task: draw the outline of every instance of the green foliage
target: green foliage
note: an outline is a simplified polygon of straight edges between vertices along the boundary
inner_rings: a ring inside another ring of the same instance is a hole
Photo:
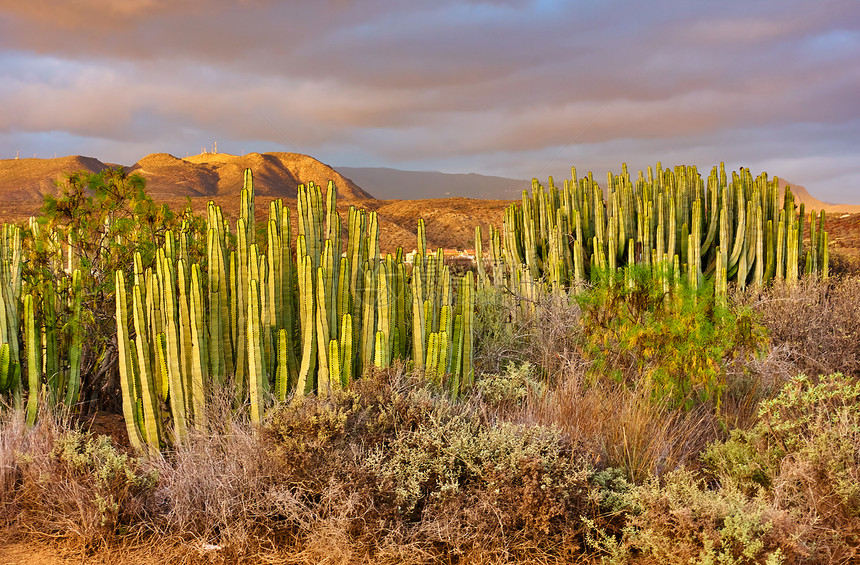
[[[775,398],[761,402],[756,426],[750,431],[735,431],[727,442],[712,445],[703,456],[712,473],[719,478],[733,482],[748,491],[761,487],[772,488],[796,471],[804,470],[796,479],[810,491],[819,491],[828,498],[830,511],[855,517],[860,511],[860,470],[857,463],[860,459],[860,382],[837,373],[817,379],[801,376],[792,379]]]
[[[632,501],[629,495],[634,485],[628,482],[626,470],[618,467],[609,467],[595,473],[591,478],[591,483],[596,489],[592,491],[591,495],[604,515],[616,515],[632,510]]]
[[[703,457],[709,471],[723,486],[721,493],[729,489],[772,501],[773,506],[794,516],[799,522],[794,537],[812,562],[845,563],[854,562],[860,550],[860,423],[860,383],[855,379],[837,373],[815,379],[800,375],[788,382],[777,396],[760,404],[757,423],[750,431],[735,431],[727,441],[710,446]]]
[[[653,481],[630,490],[626,495],[628,503],[635,511],[630,516],[619,537],[609,535],[592,520],[586,520],[588,544],[604,556],[603,563],[688,563],[698,565],[747,565],[758,564],[777,565],[785,562],[784,548],[789,546],[783,532],[775,523],[764,500],[748,499],[741,491],[724,488],[716,492],[707,488],[690,472],[682,470],[669,474],[663,482]]]
[[[762,327],[756,323],[751,313],[743,310],[735,311],[715,300],[712,288],[706,287],[701,290],[683,285],[670,294],[665,294],[649,268],[627,268],[624,282],[601,279],[590,288],[575,295],[582,311],[583,353],[594,362],[589,372],[592,379],[599,379],[607,376],[630,385],[651,387],[655,400],[689,408],[704,401],[719,404],[725,385],[726,367],[730,362],[760,353],[766,344],[766,337]]]
[[[132,269],[134,254],[141,253],[143,269],[153,265],[156,250],[164,241],[169,230],[200,228],[202,222],[188,209],[177,215],[165,205],[156,205],[145,190],[145,179],[138,174],[129,174],[123,168],[109,169],[99,173],[73,172],[58,184],[58,196],[46,195],[41,214],[24,235],[26,260],[23,275],[25,284],[36,292],[36,316],[49,334],[47,338],[48,348],[56,339],[65,357],[74,357],[73,374],[80,371],[81,387],[74,383],[66,402],[71,405],[78,401],[77,393],[102,394],[102,406],[119,405],[119,397],[108,382],[115,369],[116,356],[105,354],[106,346],[115,332],[114,272],[118,269]],[[192,254],[199,254],[199,249],[192,247]],[[55,377],[51,374],[45,374],[47,380]],[[62,330],[55,336],[49,332]],[[77,270],[79,279],[73,279]]]
[[[557,509],[559,515],[545,517],[550,521],[561,516],[571,498],[583,493],[590,471],[576,463],[564,447],[558,431],[540,426],[522,426],[508,423],[486,426],[477,419],[459,414],[442,421],[428,421],[414,430],[401,433],[387,449],[378,448],[366,461],[381,481],[383,490],[392,492],[394,502],[403,514],[413,515],[426,505],[441,504],[475,490],[497,491],[503,484],[522,484],[531,470],[539,470],[540,489],[553,499],[550,505]]]

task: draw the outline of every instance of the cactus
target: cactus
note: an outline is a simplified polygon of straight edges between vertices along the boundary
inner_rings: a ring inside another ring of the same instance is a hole
[[[41,385],[40,347],[37,336],[33,298],[32,294],[26,294],[23,299],[24,317],[24,333],[25,349],[27,356],[27,370],[29,389],[26,408],[26,421],[28,426],[34,425],[38,409],[38,402]]]
[[[70,408],[78,401],[81,385],[81,362],[83,335],[81,324],[82,292],[81,274],[79,269],[75,269],[72,278],[72,289],[73,299],[72,316],[70,322],[70,343],[68,355],[69,363],[69,374],[66,388],[65,405]]]
[[[261,320],[259,284],[257,280],[252,278],[249,282],[247,326],[246,337],[247,335],[248,366],[251,422],[258,425],[262,423],[263,405],[263,385],[265,361],[264,361],[262,340],[263,332]]]
[[[136,400],[137,400],[133,359],[128,334],[128,310],[124,276],[122,272],[118,271],[115,276],[116,284],[116,314],[119,369],[123,411],[129,442],[134,450],[143,451],[144,440],[137,425],[136,410]]]
[[[270,386],[276,401],[312,393],[323,394],[348,385],[370,364],[385,368],[395,359],[415,358],[415,366],[426,365],[428,350],[434,355],[428,373],[441,379],[449,372],[452,395],[468,387],[472,380],[471,349],[475,280],[471,274],[460,283],[453,281],[440,250],[426,261],[422,237],[410,279],[401,249],[381,259],[379,248],[379,229],[376,214],[350,208],[346,252],[342,252],[335,188],[330,182],[324,201],[317,185],[301,186],[298,193],[299,230],[292,258],[290,212],[279,200],[270,203],[264,248],[254,240],[253,178],[247,173],[236,228],[235,249],[230,249],[231,238],[220,208],[211,203],[207,209],[206,247],[207,271],[192,261],[189,249],[196,235],[184,229],[166,236],[164,246],[157,251],[156,271],[144,270],[139,256],[134,259],[133,314],[129,320],[124,278],[117,273],[117,285],[123,295],[117,307],[125,413],[131,434],[141,448],[183,441],[191,427],[205,425],[206,398],[210,388],[232,382],[237,407],[249,404],[252,422],[261,423]],[[163,436],[160,404],[165,402],[175,429],[169,438]],[[534,224],[534,232],[547,233],[566,223],[554,217],[555,225]],[[559,200],[555,191],[546,196],[540,210],[548,210]],[[136,336],[134,343],[128,338],[132,318]],[[565,250],[557,244],[556,255]]]
[[[299,268],[299,301],[301,314],[302,346],[301,366],[299,371],[296,392],[296,396],[302,396],[314,390],[315,384],[314,376],[316,364],[316,340],[317,336],[315,324],[315,315],[313,287],[313,270],[312,261],[310,255],[304,255],[301,260],[301,264]]]
[[[139,396],[143,414],[143,438],[147,444],[158,449],[161,443],[162,425],[158,403],[158,391],[150,356],[150,341],[147,337],[146,322],[140,285],[134,285],[132,298],[135,333],[135,348],[137,356],[137,366],[138,376],[134,381],[134,387],[135,401]],[[163,378],[163,387],[167,386],[167,378]],[[163,374],[167,370],[165,360]],[[162,393],[162,398],[166,398],[167,394]],[[157,283],[153,283],[153,288],[157,287]]]
[[[787,189],[780,205],[778,179],[768,180],[766,172],[754,179],[747,168],[733,174],[729,183],[723,163],[713,168],[705,183],[694,166],[664,169],[660,163],[645,176],[641,171],[633,184],[623,164],[621,175],[608,174],[606,196],[590,176],[578,179],[575,168],[571,168],[571,178],[560,191],[550,177],[548,189],[533,180],[531,194],[524,191],[520,205],[513,204],[504,211],[504,248],[496,253],[511,278],[524,266],[530,279],[555,289],[576,285],[603,269],[609,270],[610,281],[614,279],[614,272],[633,262],[647,265],[660,277],[677,256],[689,279],[697,286],[702,284],[703,278],[726,272],[727,279],[743,287],[751,278],[754,285],[761,285],[774,278],[796,280],[799,275],[799,258],[803,256],[803,225],[804,206],[797,207],[791,191]],[[808,271],[821,273],[823,223],[816,229],[812,218]],[[485,284],[479,265],[479,284]],[[721,266],[716,265],[718,246]]]
[[[353,377],[352,371],[353,361],[353,340],[352,317],[349,313],[343,315],[341,323],[341,330],[339,346],[339,359],[341,367],[340,380],[341,387],[346,388],[351,384]]]

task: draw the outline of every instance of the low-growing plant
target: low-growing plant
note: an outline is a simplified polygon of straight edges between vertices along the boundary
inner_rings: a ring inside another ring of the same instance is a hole
[[[735,431],[727,442],[714,444],[704,453],[703,458],[713,476],[722,483],[750,496],[766,496],[776,509],[790,512],[799,525],[796,536],[807,548],[813,561],[850,563],[860,555],[860,420],[860,386],[856,379],[837,374],[816,378],[800,376],[790,380],[775,398],[761,402],[757,423],[750,431]]]
[[[49,450],[28,449],[18,453],[16,464],[18,472],[15,503],[19,523],[40,532],[82,543],[87,546],[98,546],[115,535],[125,533],[140,520],[143,514],[143,500],[158,482],[158,476],[144,467],[140,461],[119,450],[108,436],[97,436],[73,428],[57,430]]]
[[[477,391],[483,400],[493,406],[501,408],[511,408],[522,407],[527,400],[540,398],[545,392],[547,386],[535,376],[535,367],[527,361],[519,365],[513,363],[509,364],[506,371],[500,374],[484,374],[476,382]]]
[[[788,557],[798,557],[792,546],[790,524],[780,512],[773,512],[765,500],[749,498],[739,490],[726,488],[715,491],[709,489],[689,471],[679,470],[666,476],[664,482],[650,481],[629,491],[628,502],[634,510],[620,536],[610,536],[593,521],[585,522],[589,529],[588,541],[593,548],[604,555],[604,563],[687,563],[699,565],[750,565],[754,564],[777,565],[785,563]]]

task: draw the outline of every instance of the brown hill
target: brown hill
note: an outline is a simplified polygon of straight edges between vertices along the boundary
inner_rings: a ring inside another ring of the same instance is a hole
[[[252,153],[242,156],[208,153],[182,159],[165,154],[148,155],[128,170],[141,173],[147,180],[147,186],[153,197],[238,196],[242,188],[244,170],[250,168],[254,172],[255,190],[257,195],[285,198],[295,198],[298,185],[312,182],[325,188],[330,180],[334,181],[341,199],[348,201],[363,200],[373,197],[329,166],[303,154],[274,152],[270,153]]]
[[[99,172],[110,166],[94,158],[78,156],[70,156],[61,158],[47,159],[32,158],[0,160],[0,201],[5,203],[14,202],[19,202],[23,203],[33,201],[41,203],[43,194],[52,193],[56,190],[54,181],[63,178],[64,174],[70,172],[84,170],[91,172]]]
[[[139,173],[146,178],[148,189],[155,199],[231,196],[238,195],[242,187],[244,170],[249,167],[254,171],[256,193],[262,196],[295,198],[297,185],[311,181],[325,187],[330,179],[335,182],[342,199],[352,201],[373,198],[368,193],[330,167],[308,156],[294,153],[253,153],[242,156],[219,154],[204,154],[183,159],[164,153],[150,154],[131,167],[125,167],[127,171]],[[55,181],[62,179],[65,173],[82,170],[98,172],[112,165],[104,163],[94,158],[77,156],[49,159],[14,159],[0,160],[0,204],[19,204],[24,208],[33,208],[27,204],[41,205],[44,194],[56,193]]]

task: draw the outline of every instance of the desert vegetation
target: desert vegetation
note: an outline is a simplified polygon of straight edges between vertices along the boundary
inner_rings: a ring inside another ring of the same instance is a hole
[[[852,563],[860,544],[859,491],[860,279],[850,260],[830,257],[823,215],[809,214],[766,176],[715,167],[704,181],[694,167],[657,168],[632,180],[625,170],[608,178],[605,192],[589,175],[544,187],[536,182],[485,240],[477,229],[475,270],[457,274],[425,244],[423,221],[417,220],[416,254],[382,253],[375,213],[352,208],[341,218],[334,187],[300,186],[296,214],[276,200],[258,221],[251,170],[246,172],[235,228],[214,203],[203,216],[154,204],[138,177],[115,170],[70,176],[36,219],[3,228],[0,372],[0,523],[3,539],[54,540],[94,558],[137,550],[154,559],[196,562],[375,563]],[[87,430],[87,415],[98,410],[122,412],[126,428],[110,438]]]

